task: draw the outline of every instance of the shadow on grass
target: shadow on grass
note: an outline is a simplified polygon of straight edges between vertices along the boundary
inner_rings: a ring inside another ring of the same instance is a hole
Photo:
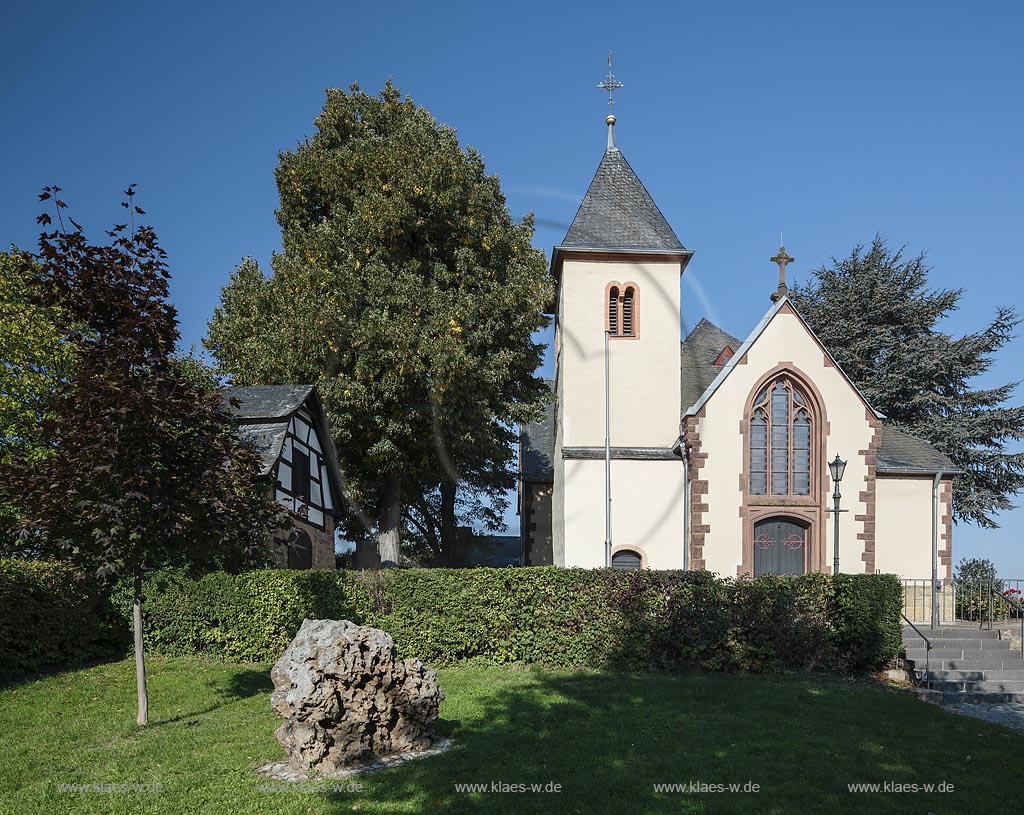
[[[985,807],[1021,805],[1022,793],[1009,779],[1019,775],[1019,756],[1024,739],[992,728],[968,727],[948,714],[894,692],[836,679],[715,675],[655,676],[600,674],[548,674],[532,672],[490,693],[472,709],[458,709],[459,718],[442,721],[439,731],[456,739],[454,750],[362,778],[363,793],[337,793],[325,799],[325,813],[363,812],[698,813],[906,812],[908,804],[932,813],[983,811]],[[955,794],[890,795],[849,792],[848,783],[953,783]],[[656,791],[656,784],[683,784],[686,792]],[[690,784],[724,785],[723,791],[695,791]],[[481,785],[473,793],[457,785]]]
[[[227,686],[222,692],[223,696],[230,700],[234,700],[246,698],[262,693],[269,694],[273,689],[273,683],[268,669],[264,668],[257,669],[243,669],[232,675]]]
[[[187,720],[191,721],[238,701],[262,694],[267,695],[273,690],[273,683],[267,670],[263,668],[239,668],[232,671],[226,682],[217,681],[205,683],[217,701],[195,710],[186,711],[172,717],[158,719],[150,722],[150,727],[172,724]]]
[[[0,678],[0,691],[9,689],[24,684],[66,673],[75,672],[109,664],[120,662],[127,658],[128,652],[126,648],[122,648],[103,655],[43,667],[36,671],[10,674]]]

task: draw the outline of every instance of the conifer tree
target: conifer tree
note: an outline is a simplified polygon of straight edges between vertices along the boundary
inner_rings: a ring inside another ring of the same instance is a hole
[[[876,236],[868,248],[858,244],[847,258],[837,259],[813,271],[811,280],[792,289],[791,296],[816,333],[872,404],[891,423],[933,444],[965,472],[954,480],[953,511],[955,519],[995,528],[997,511],[1013,508],[1012,497],[1024,487],[1024,454],[1018,449],[1024,434],[1024,406],[1009,404],[1019,381],[988,388],[977,387],[975,378],[989,370],[996,353],[1012,340],[1020,318],[1011,306],[999,306],[988,327],[956,338],[940,330],[939,321],[957,308],[964,289],[928,289],[928,267],[923,253],[907,259],[903,248],[893,251],[882,236]]]

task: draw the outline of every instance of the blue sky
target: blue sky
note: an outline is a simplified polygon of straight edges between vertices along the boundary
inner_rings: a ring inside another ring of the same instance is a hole
[[[1024,216],[1024,106],[1019,102],[1024,71],[1024,7],[1017,3],[863,2],[852,3],[401,3],[16,3],[0,13],[6,37],[1,59],[3,190],[0,200],[0,244],[35,245],[38,189],[53,182],[63,187],[73,215],[95,238],[120,216],[121,191],[132,182],[169,255],[184,344],[198,344],[227,277],[243,256],[253,255],[266,270],[279,241],[273,171],[278,153],[310,133],[327,85],[377,91],[388,77],[484,155],[489,170],[499,174],[513,215],[536,212],[535,245],[549,253],[564,235],[604,150],[606,102],[595,86],[603,78],[607,51],[614,48],[615,74],[627,87],[617,95],[617,142],[686,246],[696,251],[683,280],[683,330],[705,315],[731,333],[744,337],[764,313],[778,271],[769,261],[784,230],[795,278],[880,231],[913,253],[927,249],[934,287],[965,287],[960,309],[942,327],[953,334],[980,329],[1000,304],[1024,306],[1019,239]],[[954,556],[989,555],[1006,575],[1024,577],[1024,509],[1003,514],[1001,530],[955,529]],[[1024,338],[1005,348],[983,385],[1021,379]]]

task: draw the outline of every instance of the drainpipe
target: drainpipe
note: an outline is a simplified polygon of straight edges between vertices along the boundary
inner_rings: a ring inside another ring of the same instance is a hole
[[[931,628],[935,629],[939,613],[938,604],[939,606],[938,559],[939,487],[944,471],[941,469],[936,472],[933,483],[932,500],[932,593],[931,616]]]

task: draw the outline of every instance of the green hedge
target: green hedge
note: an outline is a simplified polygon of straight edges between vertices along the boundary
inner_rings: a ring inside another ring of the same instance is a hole
[[[128,630],[123,619],[112,611],[104,588],[95,580],[82,576],[71,567],[60,563],[0,559],[0,682],[6,683],[29,675],[123,654],[129,640]]]
[[[541,567],[522,569],[419,569],[370,572],[261,570],[235,575],[219,572],[193,579],[180,570],[154,573],[145,580],[144,614],[147,649],[167,655],[197,654],[232,661],[274,661],[306,618],[348,619],[383,629],[393,636],[401,652],[434,665],[476,659],[490,662],[603,667],[632,670],[745,670],[762,672],[811,669],[857,672],[881,667],[897,655],[901,646],[901,586],[894,575],[811,575],[722,580],[707,572],[582,570]],[[129,641],[132,597],[127,582],[117,585],[109,602],[103,587],[62,564],[0,560],[0,681],[119,654]]]
[[[145,584],[146,647],[168,655],[196,653],[235,661],[273,661],[287,645],[304,618],[347,619],[384,629],[393,636],[401,653],[435,664],[475,659],[491,662],[603,667],[632,670],[730,670],[769,671],[814,669],[856,672],[881,667],[897,655],[901,644],[901,586],[895,575],[811,575],[722,580],[707,572],[585,570],[539,567],[523,569],[425,569],[343,572],[264,570],[235,575],[214,573],[193,581],[177,571],[154,574]],[[130,592],[123,588],[115,594],[115,603],[130,620]]]
[[[231,661],[253,662],[275,660],[292,639],[305,618],[342,619],[364,619],[370,608],[369,598],[364,595],[361,603],[353,604],[348,597],[359,596],[344,572],[266,569],[233,574],[218,571],[192,580],[182,571],[162,571],[150,575],[144,583],[143,602],[145,646],[151,651],[171,656],[201,654]],[[114,592],[112,601],[127,621],[131,620],[134,593],[126,580]]]

